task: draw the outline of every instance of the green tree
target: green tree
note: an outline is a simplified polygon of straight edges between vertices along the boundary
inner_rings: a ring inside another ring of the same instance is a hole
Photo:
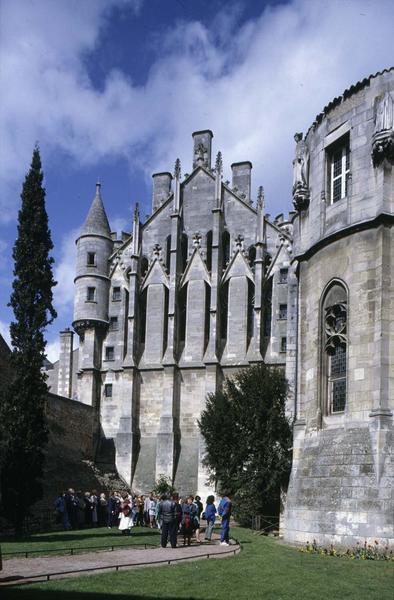
[[[13,310],[15,319],[10,327],[12,351],[10,360],[13,376],[3,395],[0,410],[0,422],[2,443],[1,474],[2,506],[5,514],[19,531],[30,506],[42,496],[42,473],[45,447],[48,437],[45,412],[46,408],[47,387],[42,369],[45,353],[44,331],[56,316],[53,304],[52,288],[55,284],[52,271],[53,258],[49,255],[53,247],[45,205],[45,193],[39,148],[35,147],[30,168],[23,185],[21,196],[22,202],[18,217],[18,235],[13,249],[14,267],[13,289],[9,304]]]
[[[242,524],[250,525],[252,516],[258,514],[279,515],[281,489],[286,488],[290,472],[292,435],[289,421],[285,414],[285,404],[287,392],[287,383],[282,370],[260,364],[239,371],[234,378],[226,380],[222,390],[208,396],[205,410],[202,413],[199,425],[206,447],[205,464],[208,469],[211,481],[219,485],[221,490],[226,489],[231,490],[234,495],[234,512]]]
[[[171,482],[171,479],[163,474],[160,474],[157,479],[154,487],[152,491],[155,495],[160,497],[164,494],[168,494],[170,495],[174,492],[174,488]]]

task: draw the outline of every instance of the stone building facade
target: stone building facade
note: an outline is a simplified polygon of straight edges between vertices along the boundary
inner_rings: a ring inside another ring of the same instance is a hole
[[[349,543],[357,539],[379,539],[393,542],[393,494],[394,460],[392,455],[394,392],[394,235],[394,132],[393,127],[394,72],[393,68],[365,79],[328,104],[305,135],[296,134],[293,192],[294,212],[285,220],[282,214],[272,220],[265,213],[262,187],[254,203],[251,197],[251,162],[232,164],[232,182],[223,182],[221,153],[211,165],[212,131],[194,132],[191,174],[182,175],[178,159],[173,173],[153,174],[152,214],[142,223],[136,206],[131,234],[111,234],[99,186],[77,243],[78,252],[73,326],[79,337],[79,350],[73,352],[73,333],[67,330],[61,334],[61,354],[51,382],[60,395],[70,395],[95,408],[100,420],[103,439],[114,439],[118,472],[135,490],[148,491],[160,473],[169,476],[181,492],[206,492],[202,459],[205,449],[196,424],[208,394],[220,388],[223,379],[243,367],[261,361],[284,368],[289,382],[288,414],[294,421],[293,467],[281,527],[286,540],[300,542],[311,539]]]
[[[393,173],[394,151],[394,70],[390,69],[363,81],[348,90],[324,109],[304,137],[297,133],[293,196],[297,214],[293,221],[293,265],[297,267],[298,297],[297,369],[296,379],[293,466],[282,527],[287,540],[349,543],[359,540],[394,542],[394,485],[393,426],[394,392],[394,182]]]
[[[77,262],[75,284],[75,306],[73,327],[79,337],[79,350],[73,350],[73,332],[67,329],[60,334],[60,359],[50,374],[50,383],[59,395],[70,396],[97,408],[103,438],[115,440],[117,468],[122,477],[136,490],[148,492],[160,474],[170,477],[181,492],[206,492],[206,474],[202,466],[203,444],[197,424],[207,394],[218,389],[224,379],[237,369],[262,360],[286,368],[288,274],[291,258],[291,224],[280,215],[271,222],[264,213],[264,195],[261,187],[255,203],[251,197],[251,162],[232,164],[232,182],[223,182],[221,153],[217,155],[215,165],[211,162],[212,132],[208,130],[193,133],[192,171],[182,177],[180,163],[176,161],[174,173],[153,174],[152,214],[141,224],[137,205],[134,214],[132,234],[122,233],[120,239],[111,232],[101,196],[101,187],[97,183],[95,196],[77,243]]]

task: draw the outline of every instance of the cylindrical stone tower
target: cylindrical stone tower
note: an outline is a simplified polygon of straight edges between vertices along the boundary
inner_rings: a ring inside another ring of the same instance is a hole
[[[394,488],[393,451],[394,373],[393,369],[394,327],[394,68],[374,75],[351,87],[327,106],[312,125],[305,137],[297,132],[294,165],[293,199],[297,214],[294,220],[294,253],[297,264],[298,296],[297,374],[292,471],[283,523],[284,539],[297,542],[313,541],[349,545],[359,542],[394,544]]]
[[[96,186],[96,194],[77,242],[77,261],[75,283],[74,319],[73,326],[80,338],[78,399],[87,404],[95,404],[95,400],[99,398],[98,378],[101,361],[101,353],[102,337],[108,326],[108,308],[110,284],[108,259],[113,250],[113,242],[111,238],[109,225],[101,197],[99,182]]]

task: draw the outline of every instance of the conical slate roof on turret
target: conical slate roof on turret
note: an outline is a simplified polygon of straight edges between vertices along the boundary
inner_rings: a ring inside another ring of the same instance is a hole
[[[101,196],[101,183],[96,183],[96,193],[81,232],[81,235],[94,234],[102,235],[110,238],[110,227]]]

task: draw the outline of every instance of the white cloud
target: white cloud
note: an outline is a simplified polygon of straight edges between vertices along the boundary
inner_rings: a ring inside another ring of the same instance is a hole
[[[54,292],[54,305],[59,317],[66,315],[68,316],[74,300],[74,281],[76,269],[76,246],[75,242],[80,232],[79,228],[68,232],[62,239],[58,262],[55,263],[54,273],[54,277],[57,282]]]
[[[47,343],[46,349],[46,353],[48,360],[52,363],[56,362],[59,358],[60,348],[60,344],[59,340],[55,340],[55,341]]]
[[[119,238],[122,231],[126,232],[130,232],[132,222],[131,218],[131,214],[129,221],[125,218],[120,216],[114,216],[116,217],[110,219],[110,223],[111,231],[113,232],[117,232]]]
[[[293,132],[308,128],[319,110],[346,87],[369,74],[386,67],[394,54],[392,29],[394,4],[389,0],[373,3],[369,0],[313,0],[298,0],[266,8],[258,18],[239,27],[236,9],[229,11],[226,4],[210,29],[197,22],[178,23],[163,37],[157,39],[158,53],[144,86],[134,86],[126,74],[115,70],[108,74],[103,90],[94,89],[84,66],[83,55],[95,47],[111,7],[121,4],[122,0],[93,0],[58,2],[43,0],[36,2],[3,0],[1,89],[2,93],[2,136],[7,151],[3,153],[3,171],[10,181],[21,178],[21,165],[25,166],[34,141],[38,139],[47,152],[63,149],[83,165],[108,156],[125,156],[148,172],[171,168],[176,156],[181,155],[184,170],[189,171],[191,159],[191,131],[204,128],[214,129],[216,149],[222,149],[226,163],[249,158],[254,164],[254,188],[263,183],[266,189],[269,210],[282,210],[289,206]],[[8,205],[2,214],[5,219],[12,208]]]
[[[0,334],[6,342],[7,343],[10,348],[11,346],[11,340],[9,327],[9,323],[3,322],[5,321],[0,321]]]

